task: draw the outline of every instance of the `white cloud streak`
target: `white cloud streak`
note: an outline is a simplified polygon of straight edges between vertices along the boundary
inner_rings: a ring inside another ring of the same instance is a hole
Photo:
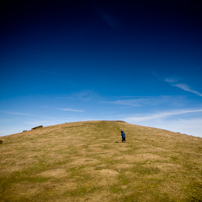
[[[182,110],[179,110],[155,113],[151,114],[143,115],[134,115],[128,116],[122,119],[125,121],[134,124],[138,124],[150,127],[153,127],[167,130],[175,132],[178,132],[199,137],[202,137],[202,118],[198,118],[193,114],[192,115],[185,118],[174,117],[174,116],[179,115],[187,114],[188,113],[201,113],[202,109],[186,109]],[[173,117],[170,120],[169,117]]]
[[[167,78],[166,77],[165,82],[172,83],[174,83],[178,81],[178,79],[174,78]]]
[[[75,119],[73,118],[63,118],[65,119],[60,119],[44,120],[38,120],[28,121],[24,124],[31,125],[33,127],[39,125],[47,126],[61,124],[67,122],[72,121]]]
[[[202,97],[202,94],[199,92],[191,89],[188,85],[181,83],[177,84],[173,84],[172,86],[175,86],[185,91],[193,93]]]
[[[177,120],[168,120],[160,122],[152,125],[156,127],[176,132],[185,133],[183,134],[191,135],[202,138],[202,119],[198,118],[199,119],[193,118],[191,119],[185,120],[181,119]]]
[[[83,90],[83,91],[76,93],[66,96],[62,97],[55,97],[61,99],[77,100],[86,101],[84,102],[88,101],[91,101],[99,98],[99,96],[94,92],[90,90]]]
[[[112,102],[108,101],[103,101],[103,103],[115,104],[119,105],[123,105],[136,106],[142,106],[139,104],[137,104],[141,101],[137,99],[129,99],[127,100],[122,100],[110,101]]]
[[[0,110],[1,113],[3,113],[15,115],[21,115],[30,116],[31,115],[32,117],[33,114],[26,113],[16,112],[6,111],[2,111]]]
[[[105,24],[106,24],[112,29],[116,30],[118,28],[118,24],[116,19],[109,13],[108,13],[105,11],[100,7],[96,7],[95,10],[96,14],[100,17]]]
[[[199,92],[190,88],[187,84],[182,83],[178,83],[177,84],[178,80],[174,78],[166,78],[164,81],[168,83],[172,86],[177,87],[185,91],[190,92],[197,95],[202,97],[202,93]]]
[[[50,108],[59,110],[63,111],[76,112],[84,112],[84,110],[75,109],[71,108],[55,108],[47,106],[41,106],[44,108],[48,108],[52,109]]]
[[[84,112],[84,110],[73,109],[71,108],[63,108],[61,109],[58,110],[73,112]]]
[[[154,106],[162,104],[175,104],[177,99],[177,101],[182,100],[183,97],[181,96],[174,97],[168,96],[154,96],[152,97],[146,97],[134,99],[128,99],[112,101],[104,101],[101,103],[106,103],[120,105],[124,105],[136,107],[147,105],[151,105]]]
[[[138,116],[133,116],[125,118],[124,120],[130,122],[141,122],[150,120],[154,120],[166,118],[170,116],[179,115],[189,113],[193,113],[202,112],[202,109],[184,109],[186,110],[181,110],[166,112],[155,113],[153,114],[141,116],[140,115]]]

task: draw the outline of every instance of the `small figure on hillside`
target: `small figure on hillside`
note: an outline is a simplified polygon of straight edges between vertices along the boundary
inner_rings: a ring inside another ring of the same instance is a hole
[[[124,142],[125,144],[126,140],[125,134],[122,130],[121,132],[122,140],[122,144]]]

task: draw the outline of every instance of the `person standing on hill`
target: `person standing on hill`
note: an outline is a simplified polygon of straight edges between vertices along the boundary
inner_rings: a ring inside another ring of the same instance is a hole
[[[125,144],[126,140],[125,134],[122,130],[121,132],[122,140],[122,144],[124,142]]]

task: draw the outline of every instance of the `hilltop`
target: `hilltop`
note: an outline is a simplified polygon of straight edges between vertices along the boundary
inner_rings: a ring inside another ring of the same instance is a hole
[[[43,127],[13,135],[1,137],[3,144],[0,144],[0,201],[4,202],[21,201],[40,201],[77,202],[82,201],[101,202],[128,202],[157,201],[202,202],[202,138],[190,136],[159,129],[129,124],[121,121],[87,121],[85,122],[68,123],[47,127]],[[121,143],[121,129],[126,133],[126,143]]]

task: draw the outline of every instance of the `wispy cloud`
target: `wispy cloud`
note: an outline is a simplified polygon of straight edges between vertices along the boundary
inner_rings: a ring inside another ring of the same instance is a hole
[[[164,81],[168,83],[172,86],[177,87],[185,91],[190,92],[197,95],[202,97],[202,93],[199,92],[190,88],[191,87],[184,83],[178,83],[178,80],[175,78],[166,78]]]
[[[118,27],[118,23],[116,19],[112,16],[113,15],[105,11],[100,7],[96,6],[95,9],[96,14],[100,17],[105,24],[106,24],[112,29],[116,30]]]
[[[26,113],[18,112],[4,111],[0,110],[1,113],[3,113],[15,115],[21,115],[30,116],[31,115],[32,117],[33,114]]]
[[[72,99],[84,101],[91,101],[97,99],[99,97],[94,91],[88,90],[83,90],[83,91],[72,94],[65,96],[58,97],[56,98],[64,99],[68,99],[72,100]]]
[[[184,119],[172,120],[167,120],[155,123],[154,123],[153,127],[161,128],[164,129],[176,132],[185,133],[183,134],[191,135],[195,136],[200,137],[202,138],[202,119],[200,118],[192,118],[188,119]]]
[[[171,83],[175,83],[178,82],[178,79],[174,78],[167,78],[166,77],[165,82]]]
[[[172,104],[176,102],[176,98],[179,102],[179,98],[181,101],[182,97],[182,96],[173,97],[169,96],[147,96],[145,97],[133,99],[127,99],[111,101],[102,101],[102,103],[116,104],[119,105],[126,105],[136,107],[147,105],[151,105],[153,106],[167,103]]]
[[[62,118],[64,119],[52,118],[54,119],[46,120],[43,119],[39,120],[34,120],[25,122],[25,124],[29,125],[34,126],[40,125],[47,126],[53,125],[60,124],[67,122],[73,121],[75,119],[73,118]]]
[[[173,84],[173,86],[175,86],[185,91],[193,93],[202,97],[202,93],[199,92],[192,89],[187,85],[182,83],[178,83],[180,84]]]
[[[117,23],[113,17],[105,13],[102,13],[101,16],[104,22],[106,22],[106,23],[110,28],[115,29],[117,28]]]
[[[81,110],[69,108],[62,108],[58,110],[73,112],[84,112],[84,110]]]
[[[45,108],[54,109],[63,111],[76,112],[84,112],[84,110],[77,109],[69,108],[55,108],[48,106],[45,105],[41,107]]]
[[[128,117],[127,116],[124,120],[126,121],[133,122],[139,122],[151,120],[160,119],[166,118],[170,116],[179,115],[189,113],[193,113],[202,112],[202,109],[184,109],[182,110],[168,111],[156,113],[143,115],[136,115]]]
[[[109,101],[102,101],[102,103],[106,103],[113,104],[122,105],[137,106],[142,106],[138,103],[140,103],[140,100],[134,99],[126,99],[128,100],[123,100]]]

